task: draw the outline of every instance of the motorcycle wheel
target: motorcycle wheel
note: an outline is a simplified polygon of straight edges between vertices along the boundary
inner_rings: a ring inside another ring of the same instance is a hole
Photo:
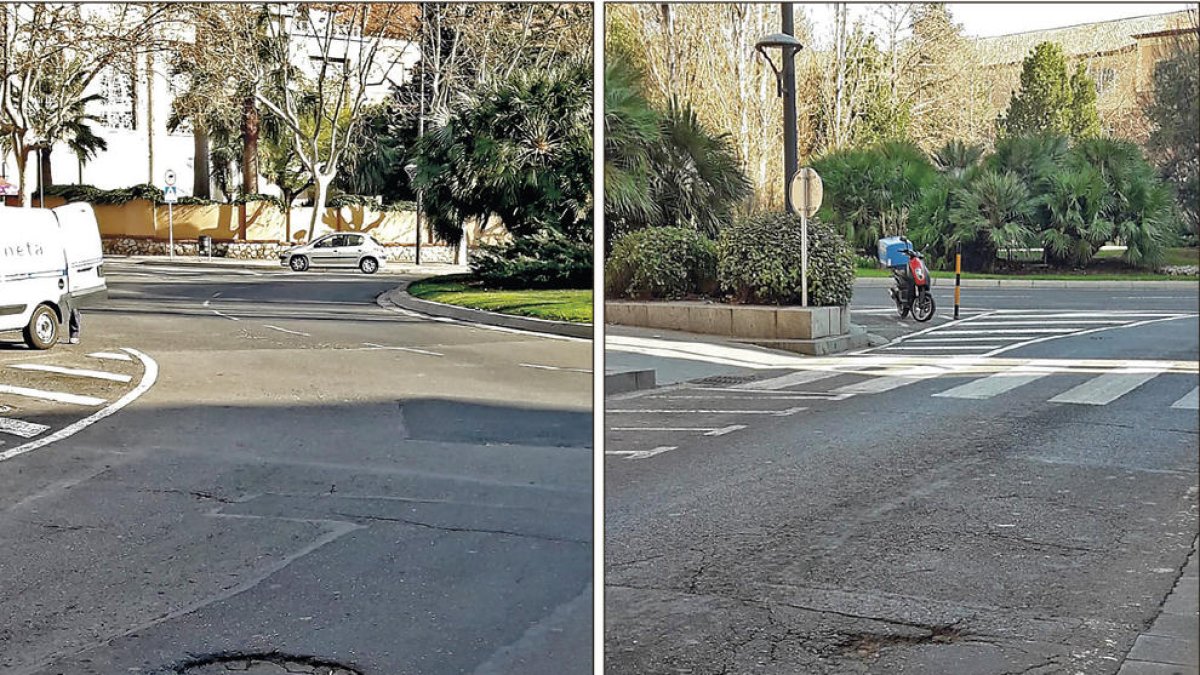
[[[890,292],[891,297],[895,303],[897,315],[899,319],[904,319],[908,316],[909,310],[909,304],[903,301],[900,293],[897,289],[893,288]]]
[[[913,318],[919,322],[927,322],[935,315],[935,303],[932,294],[928,291],[919,293],[913,304],[912,309]]]

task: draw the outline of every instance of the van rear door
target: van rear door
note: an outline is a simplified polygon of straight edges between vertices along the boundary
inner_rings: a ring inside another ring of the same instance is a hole
[[[66,290],[68,273],[63,248],[62,234],[53,214],[49,210],[10,208],[0,218],[0,330],[10,330],[24,327],[38,304],[48,303],[58,306]]]
[[[80,306],[107,296],[107,288],[102,269],[103,257],[99,228],[91,205],[84,203],[70,203],[54,209],[62,234],[69,273],[68,289],[73,305]]]

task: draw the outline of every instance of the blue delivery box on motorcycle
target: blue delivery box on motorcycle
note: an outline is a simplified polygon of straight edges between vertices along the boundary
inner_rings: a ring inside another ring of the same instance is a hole
[[[878,241],[877,254],[880,264],[886,267],[893,268],[904,268],[908,264],[909,256],[903,252],[911,247],[909,243],[903,241],[900,236],[882,238]]]

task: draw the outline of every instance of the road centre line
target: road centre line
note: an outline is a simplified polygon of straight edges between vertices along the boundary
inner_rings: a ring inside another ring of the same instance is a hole
[[[0,384],[0,394],[9,394],[57,402],[89,406],[101,405],[106,399],[79,395],[64,392],[48,391]]]
[[[1187,394],[1172,404],[1171,408],[1176,409],[1188,409],[1195,410],[1200,409],[1200,387],[1195,387]]]
[[[24,438],[31,438],[40,434],[51,427],[49,426],[12,418],[0,417],[0,432],[6,433]]]
[[[93,358],[110,360],[131,361],[130,357],[126,355],[112,352],[96,352],[86,355]]]
[[[371,349],[382,350],[389,350],[409,352],[432,356],[441,357],[445,356],[444,354],[432,351],[412,348],[393,346],[385,346],[373,343],[362,343],[367,347]]]
[[[994,341],[1001,338],[989,337],[948,337],[950,338],[938,337],[936,333],[930,336],[908,341],[912,343],[917,343],[952,342],[981,342]]]
[[[264,327],[285,333],[307,337],[311,337],[311,334],[303,332],[286,329],[277,326],[264,324]]]
[[[87,417],[57,431],[50,435],[0,453],[1,462],[69,437],[91,425],[117,412],[135,400],[151,388],[157,379],[158,371],[158,364],[147,355],[137,350],[123,347],[122,350],[141,361],[144,370],[141,381],[131,390],[115,402]]]
[[[11,368],[30,371],[46,372],[70,376],[105,380],[124,383],[132,381],[132,376],[85,369],[76,369],[50,365],[38,364],[13,364],[9,366]]]

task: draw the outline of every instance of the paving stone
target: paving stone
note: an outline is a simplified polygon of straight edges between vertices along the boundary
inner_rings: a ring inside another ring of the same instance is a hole
[[[1143,634],[1137,638],[1128,656],[1129,660],[1147,661],[1168,664],[1195,666],[1200,663],[1200,650],[1195,640],[1184,640]]]
[[[1200,632],[1200,617],[1163,613],[1157,618],[1152,626],[1145,634],[1180,639],[1196,639]]]
[[[1117,675],[1200,675],[1200,671],[1194,666],[1184,666],[1138,661],[1126,661],[1121,668]]]

